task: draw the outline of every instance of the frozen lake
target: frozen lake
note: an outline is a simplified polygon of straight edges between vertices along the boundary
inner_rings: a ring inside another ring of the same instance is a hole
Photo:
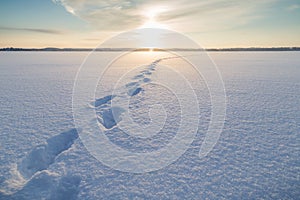
[[[175,59],[166,60],[164,64],[172,66],[191,78],[196,87],[195,92],[199,100],[200,114],[199,130],[188,150],[177,160],[164,168],[152,172],[136,174],[119,171],[102,164],[89,153],[79,138],[73,121],[72,104],[73,87],[76,74],[87,53],[83,52],[0,52],[0,199],[213,199],[299,199],[300,193],[300,52],[210,52],[209,54],[219,68],[225,85],[227,100],[226,117],[224,127],[218,142],[207,156],[201,159],[197,156],[209,123],[210,111],[209,93],[202,78],[195,77],[193,72],[180,68],[182,63]],[[176,106],[177,100],[172,98],[172,92],[147,83],[153,80],[152,68],[144,68],[143,75],[132,73],[133,77],[125,88],[127,93],[132,99],[131,105],[141,109],[133,114],[133,119],[138,122],[149,123],[144,104],[158,102],[166,106],[166,113],[173,117],[166,119],[166,125],[159,136],[151,140],[136,139],[122,134],[115,128],[119,121],[110,119],[111,113],[105,107],[112,97],[108,96],[120,72],[130,71],[130,65],[123,65],[117,62],[115,67],[110,68],[103,79],[106,85],[100,84],[96,92],[96,100],[93,104],[96,108],[100,123],[110,140],[128,150],[141,152],[154,151],[166,145],[176,131],[180,120],[176,114],[181,112]],[[164,56],[138,56],[142,63],[149,64]],[[156,77],[165,72],[163,67],[155,68]]]

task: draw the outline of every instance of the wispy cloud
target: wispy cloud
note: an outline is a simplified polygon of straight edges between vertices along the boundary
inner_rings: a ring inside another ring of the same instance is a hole
[[[0,30],[5,31],[18,31],[33,32],[47,34],[63,34],[64,32],[62,31],[50,29],[45,29],[29,28],[24,28],[8,27],[0,27]]]
[[[56,3],[63,5],[67,11],[76,16],[91,24],[95,27],[104,30],[118,30],[134,28],[141,25],[145,20],[147,18],[138,12],[140,4],[143,4],[143,1],[136,1],[128,0],[130,1],[112,0],[52,0]]]
[[[179,0],[175,1],[163,0],[153,0],[149,1],[143,0],[52,0],[56,3],[63,5],[67,11],[80,18],[86,21],[98,29],[105,30],[120,30],[136,28],[142,25],[148,20],[147,16],[151,10],[158,6],[162,6],[166,8],[163,12],[158,13],[156,20],[161,23],[168,25],[172,28],[179,29],[181,28],[190,31],[203,31],[226,28],[241,25],[247,23],[260,17],[263,10],[268,8],[268,7],[278,0],[252,0],[252,2],[236,0]]]
[[[287,8],[288,11],[292,11],[300,9],[300,4],[295,4],[291,5],[288,7]]]

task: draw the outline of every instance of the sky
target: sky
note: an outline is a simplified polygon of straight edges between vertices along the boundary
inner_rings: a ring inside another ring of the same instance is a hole
[[[40,48],[47,47],[72,48],[95,48],[104,41],[117,34],[137,28],[161,28],[173,30],[188,36],[204,48],[258,47],[300,46],[300,0],[174,0],[0,0],[0,47]]]

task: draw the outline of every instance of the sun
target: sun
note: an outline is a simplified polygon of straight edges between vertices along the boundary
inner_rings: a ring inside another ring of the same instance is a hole
[[[167,8],[165,7],[160,6],[158,7],[153,7],[149,9],[146,11],[145,12],[145,16],[149,17],[148,18],[153,20],[157,15],[166,11],[167,11]]]
[[[158,6],[150,8],[149,8],[143,12],[143,14],[147,19],[147,21],[140,27],[143,28],[159,28],[164,29],[169,28],[166,25],[159,23],[156,19],[157,16],[162,13],[166,12],[168,10],[167,7],[163,6]]]

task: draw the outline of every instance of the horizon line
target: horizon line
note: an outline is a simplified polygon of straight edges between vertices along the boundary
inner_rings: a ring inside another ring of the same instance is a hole
[[[60,52],[67,51],[65,52],[72,51],[82,52],[89,51],[158,51],[156,52],[163,51],[170,51],[174,50],[179,51],[300,51],[300,47],[295,46],[293,47],[287,47],[284,46],[280,47],[243,47],[221,48],[164,48],[166,49],[160,48],[126,48],[122,47],[104,48],[59,48],[55,47],[35,48],[24,48],[8,47],[0,48],[0,51],[55,51]]]

